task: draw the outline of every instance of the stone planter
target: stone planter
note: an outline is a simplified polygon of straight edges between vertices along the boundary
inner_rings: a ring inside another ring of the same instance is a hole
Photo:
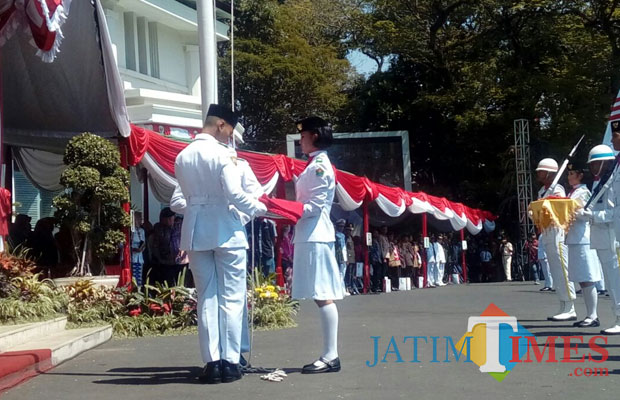
[[[113,287],[117,287],[120,277],[119,275],[104,275],[102,276],[71,277],[59,278],[53,279],[53,282],[58,286],[67,286],[75,283],[80,280],[91,280],[96,286]]]

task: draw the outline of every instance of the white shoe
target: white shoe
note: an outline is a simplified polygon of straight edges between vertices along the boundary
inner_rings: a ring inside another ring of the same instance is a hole
[[[620,316],[617,316],[616,319],[615,325],[608,328],[600,331],[601,334],[608,335],[620,335]]]
[[[561,304],[561,308],[559,313],[551,317],[546,318],[551,321],[573,321],[577,319],[576,313],[574,308],[574,304],[572,301],[568,302],[562,301]]]

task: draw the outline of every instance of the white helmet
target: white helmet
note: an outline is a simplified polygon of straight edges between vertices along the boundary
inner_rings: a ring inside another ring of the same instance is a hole
[[[590,150],[588,157],[588,163],[595,161],[602,160],[600,161],[607,160],[612,160],[616,158],[613,151],[609,146],[601,144],[596,146]]]
[[[550,158],[545,158],[540,161],[537,166],[536,171],[558,172],[559,168],[557,163],[554,159]]]

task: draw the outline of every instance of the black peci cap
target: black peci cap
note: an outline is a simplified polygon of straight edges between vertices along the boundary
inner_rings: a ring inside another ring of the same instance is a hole
[[[315,131],[321,128],[326,127],[330,125],[327,121],[319,117],[313,116],[300,120],[296,122],[298,134],[304,131]]]
[[[235,127],[237,123],[239,118],[238,114],[223,106],[216,104],[211,104],[208,110],[207,117],[217,117],[222,119],[232,126]]]

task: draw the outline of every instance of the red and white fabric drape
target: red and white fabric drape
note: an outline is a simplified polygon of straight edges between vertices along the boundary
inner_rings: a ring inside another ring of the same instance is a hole
[[[361,207],[364,202],[373,202],[388,216],[397,217],[406,212],[417,214],[428,213],[440,220],[448,220],[454,230],[466,229],[474,235],[483,230],[492,231],[495,227],[495,216],[489,212],[468,207],[460,203],[456,203],[443,198],[432,196],[422,192],[409,192],[397,187],[388,187],[344,171],[336,170],[336,195],[339,205],[345,210],[350,211]],[[131,165],[141,164],[148,169],[154,180],[167,187],[166,191],[171,195],[176,183],[174,176],[174,164],[176,156],[188,143],[172,140],[150,130],[132,125],[132,130],[129,140],[129,156]],[[264,189],[265,193],[271,193],[279,179],[290,181],[301,173],[307,162],[279,155],[242,151],[238,151],[238,157],[247,161]],[[162,193],[161,201],[167,201],[166,194]]]
[[[0,47],[19,30],[25,31],[32,36],[33,42],[37,49],[37,55],[45,62],[53,62],[58,52],[63,38],[62,27],[68,16],[71,0],[0,0]]]

